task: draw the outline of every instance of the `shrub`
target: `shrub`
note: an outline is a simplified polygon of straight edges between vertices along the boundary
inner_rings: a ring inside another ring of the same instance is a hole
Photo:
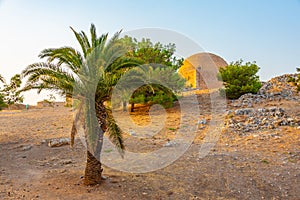
[[[300,90],[300,73],[299,73],[296,78],[292,77],[289,78],[288,82],[294,83],[292,84],[295,86],[296,86],[298,93]],[[296,68],[297,72],[300,72],[300,68]]]
[[[0,93],[0,110],[1,110],[6,107],[7,107],[7,105],[4,100],[4,96]]]
[[[240,97],[242,95],[248,93],[257,93],[260,88],[262,85],[260,81],[259,82],[259,77],[256,75],[259,69],[255,62],[251,63],[247,61],[244,65],[242,60],[241,60],[234,62],[230,63],[227,67],[223,68],[221,68],[218,75],[218,79],[223,81],[224,83],[225,89],[221,89],[220,94],[225,93],[228,98],[231,99],[236,99]]]

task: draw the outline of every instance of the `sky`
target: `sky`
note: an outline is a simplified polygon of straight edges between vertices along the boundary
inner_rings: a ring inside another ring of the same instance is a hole
[[[259,75],[261,79],[265,81],[275,76],[287,73],[295,73],[296,67],[300,67],[300,0],[206,0],[187,0],[183,1],[167,0],[150,0],[146,1],[136,0],[125,1],[119,0],[104,1],[100,0],[53,0],[49,1],[33,0],[0,0],[0,74],[8,80],[15,74],[21,72],[27,65],[41,61],[38,57],[39,52],[46,48],[68,46],[79,47],[69,27],[70,25],[76,30],[83,30],[88,32],[91,22],[96,25],[98,34],[109,32],[111,35],[122,28],[123,32],[145,28],[157,28],[175,31],[193,40],[207,52],[215,53],[225,59],[228,63],[241,59],[245,61],[255,61],[260,68]],[[36,91],[26,92],[24,103],[34,104],[38,101],[47,98],[47,92],[37,96]]]

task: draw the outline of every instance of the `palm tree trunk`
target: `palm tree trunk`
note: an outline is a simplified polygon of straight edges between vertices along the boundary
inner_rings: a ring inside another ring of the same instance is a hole
[[[102,173],[103,170],[101,166],[101,162],[88,150],[87,151],[87,160],[86,164],[85,173],[84,184],[87,185],[95,185],[101,183],[101,179]]]
[[[100,156],[102,148],[103,140],[103,135],[107,128],[106,125],[106,109],[103,103],[96,103],[96,114],[98,121],[99,126],[101,126],[97,128],[98,137],[95,152],[93,153],[89,151],[90,148],[87,149],[87,160],[86,164],[85,173],[84,184],[87,185],[95,185],[101,183],[102,171],[103,171],[101,162],[100,161]]]

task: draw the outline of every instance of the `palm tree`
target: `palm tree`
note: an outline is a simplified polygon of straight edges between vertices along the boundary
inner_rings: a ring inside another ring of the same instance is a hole
[[[100,160],[100,155],[102,144],[103,133],[107,132],[112,141],[122,154],[124,147],[121,131],[112,117],[110,110],[105,106],[105,102],[109,101],[113,87],[126,69],[139,63],[138,61],[125,57],[126,49],[119,39],[120,32],[117,32],[109,41],[108,34],[104,34],[99,37],[96,34],[96,27],[92,24],[90,28],[90,41],[83,31],[77,32],[71,27],[74,34],[81,47],[82,53],[71,47],[52,48],[43,50],[38,57],[43,58],[47,58],[46,62],[35,63],[28,66],[22,73],[23,77],[28,77],[27,82],[23,90],[37,89],[40,92],[45,89],[59,92],[66,97],[74,97],[79,101],[78,110],[74,120],[71,132],[71,145],[73,146],[74,142],[74,138],[77,131],[76,121],[84,120],[84,126],[85,136],[87,147],[87,159],[84,183],[87,185],[94,185],[100,183],[101,180],[102,168]]]

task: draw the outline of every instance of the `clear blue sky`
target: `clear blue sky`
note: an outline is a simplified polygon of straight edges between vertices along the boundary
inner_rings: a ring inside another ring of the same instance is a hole
[[[125,31],[147,27],[155,27],[173,30],[185,35],[195,41],[206,51],[220,55],[228,62],[235,61],[241,58],[246,61],[256,61],[261,68],[259,74],[262,80],[267,80],[274,76],[286,73],[294,73],[296,67],[300,67],[300,0],[209,0],[205,1],[197,0],[176,1],[172,0],[152,0],[145,1],[137,0],[123,1],[53,0],[49,1],[33,0],[0,0],[0,73],[7,79],[24,69],[28,64],[39,61],[37,56],[42,49],[52,47],[58,47],[66,45],[76,46],[76,41],[68,26],[72,26],[78,30],[88,30],[91,23],[95,24],[99,33],[106,32],[113,33],[121,29]],[[43,99],[45,95],[37,97],[34,92],[25,95],[25,103]]]

